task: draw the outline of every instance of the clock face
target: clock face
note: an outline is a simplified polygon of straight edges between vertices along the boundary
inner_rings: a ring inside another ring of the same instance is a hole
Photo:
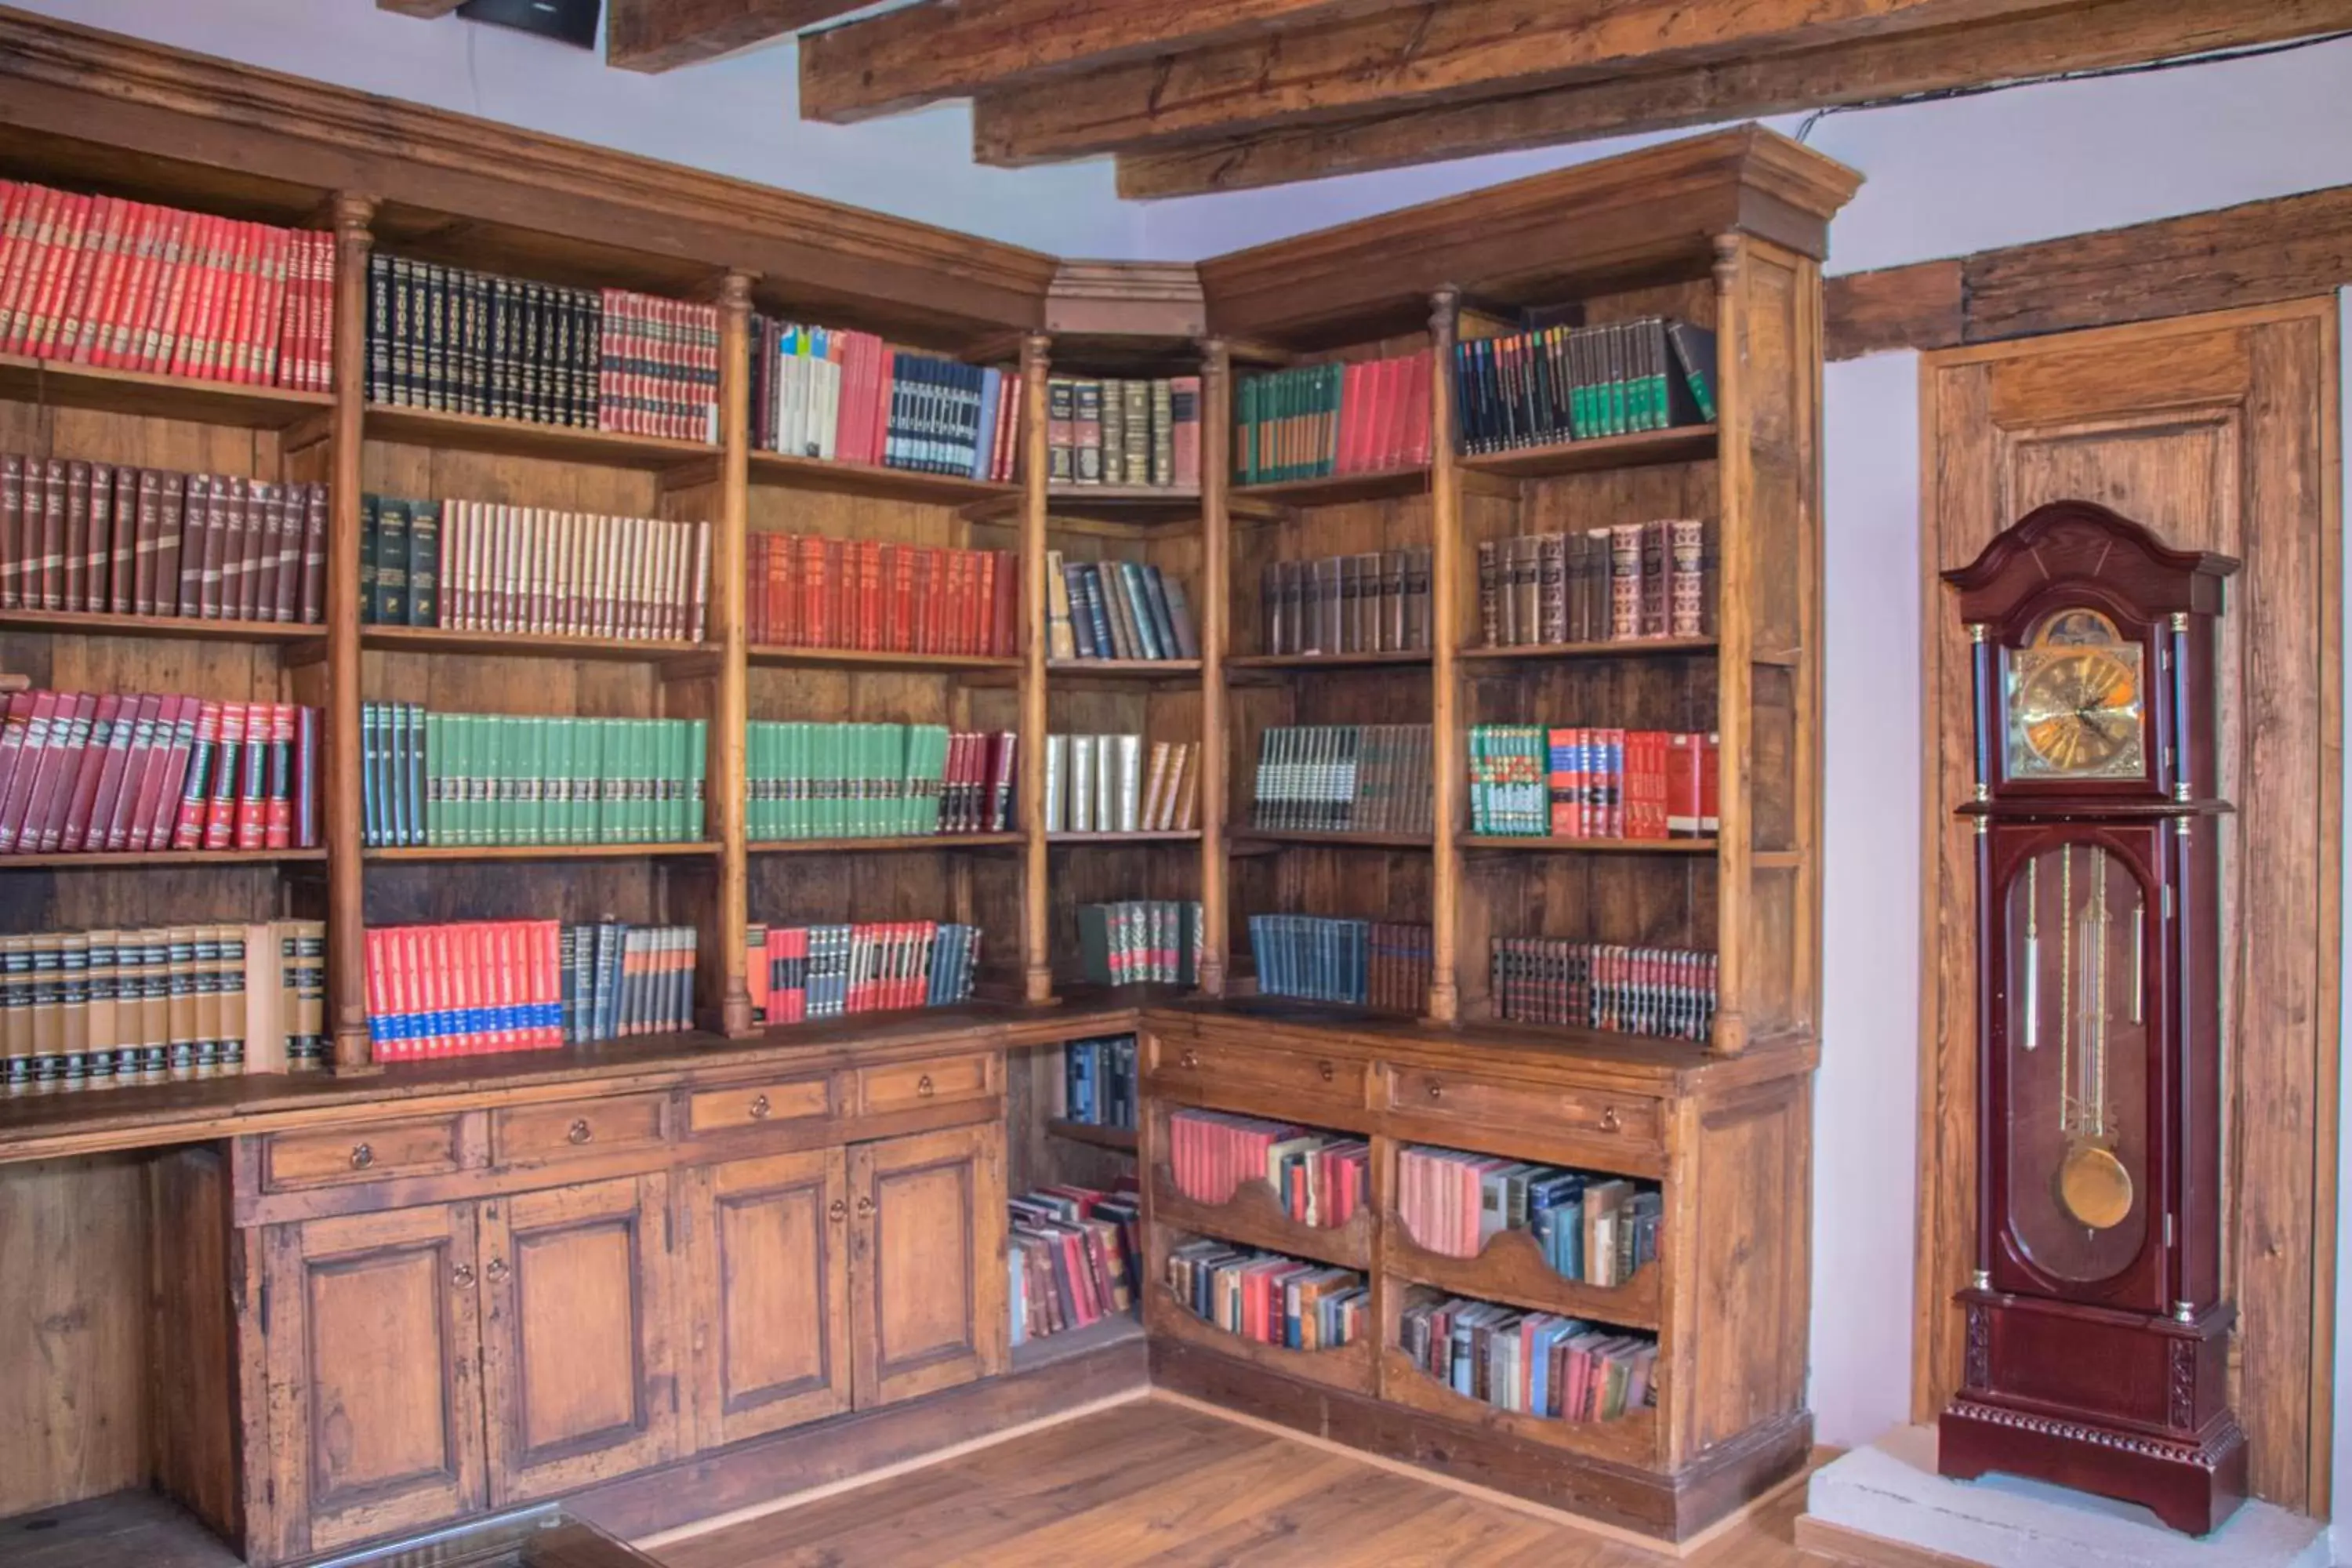
[[[2091,609],[2061,610],[2044,620],[2026,647],[2006,650],[2007,773],[2013,779],[2116,779],[2145,776],[2143,647],[2121,637],[2107,617]]]

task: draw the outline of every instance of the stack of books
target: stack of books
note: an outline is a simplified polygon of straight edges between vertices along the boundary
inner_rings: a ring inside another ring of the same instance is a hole
[[[1182,584],[1151,565],[1122,561],[1066,563],[1058,551],[1046,552],[1049,602],[1048,650],[1052,659],[1197,660],[1201,651]]]
[[[1484,540],[1476,545],[1481,637],[1486,647],[1515,647],[1703,637],[1712,632],[1710,531],[1701,519],[1665,519],[1579,531]]]
[[[1199,788],[1198,745],[1194,742],[1153,742],[1150,748],[1148,773],[1143,736],[1132,734],[1050,735],[1046,745],[1044,810],[1046,832],[1059,834],[1105,834],[1190,830],[1195,824]]]
[[[1258,994],[1416,1013],[1424,1007],[1433,959],[1429,926],[1314,916],[1274,914],[1250,916],[1249,926]]]
[[[1425,350],[1412,354],[1369,361],[1309,364],[1240,378],[1236,393],[1235,479],[1244,484],[1425,468],[1431,459],[1431,354]]]
[[[1132,1130],[1136,1127],[1138,1036],[1130,1034],[1069,1040],[1063,1047],[1063,1070],[1055,1082],[1049,1114],[1055,1119],[1088,1126]]]
[[[1399,1348],[1414,1365],[1464,1396],[1511,1412],[1580,1423],[1612,1420],[1654,1404],[1653,1379],[1658,1343],[1650,1336],[1613,1330],[1582,1321],[1457,1297],[1419,1286],[1409,1288],[1399,1324]]]
[[[366,702],[362,705],[363,841],[367,847],[441,846],[616,845],[698,842],[703,835],[707,721],[568,718],[430,712],[415,702]]]
[[[1080,980],[1089,984],[1110,985],[1153,983],[1190,985],[1195,984],[1195,963],[1202,942],[1202,910],[1197,900],[1133,900],[1109,903],[1081,904],[1076,910],[1080,948]]]
[[[0,607],[195,619],[319,624],[324,615],[327,488],[13,454],[0,457]]]
[[[1580,727],[1486,725],[1472,727],[1467,741],[1472,830],[1479,835],[1658,841],[1710,835],[1717,827],[1717,737],[1713,734]]]
[[[1196,490],[1200,481],[1200,378],[1187,376],[1148,380],[1054,377],[1048,380],[1048,480],[1055,485],[1108,486]]]
[[[695,928],[639,926],[608,918],[591,924],[563,924],[559,931],[558,958],[562,974],[561,1020],[562,1043],[581,1044],[688,1028],[692,1025],[692,984],[699,942]]]
[[[1089,1326],[1107,1318],[1134,1315],[1141,1262],[1139,1204],[1131,1190],[1108,1193],[1083,1187],[1059,1185],[1035,1189],[1010,1199],[1007,1258],[1013,1345]]]
[[[1264,652],[1274,655],[1336,655],[1379,652],[1427,651],[1431,646],[1431,549],[1418,548],[1268,563],[1261,571],[1261,637]]]
[[[717,442],[720,345],[719,311],[713,305],[665,299],[608,287],[601,291],[597,319],[597,424],[604,430],[693,441]]]
[[[1187,1108],[1170,1114],[1167,1160],[1178,1191],[1196,1202],[1220,1205],[1232,1203],[1242,1181],[1264,1181],[1287,1216],[1302,1224],[1331,1229],[1342,1226],[1370,1203],[1370,1145],[1362,1139],[1254,1117]]]
[[[1656,1185],[1443,1148],[1407,1145],[1397,1152],[1396,1210],[1416,1245],[1428,1251],[1462,1258],[1476,1258],[1495,1234],[1520,1231],[1535,1241],[1549,1266],[1566,1280],[1608,1287],[1622,1286],[1656,1256],[1664,1201]]]
[[[705,632],[711,539],[709,522],[602,516],[463,500],[417,500],[370,495],[362,497],[360,600],[362,623],[636,640],[700,640]]]
[[[1717,1002],[1717,962],[1715,953],[1687,950],[1625,946],[1560,940],[1497,938],[1492,942],[1490,988],[1497,1018],[1700,1041],[1708,1039]]]
[[[0,726],[0,855],[311,848],[320,845],[316,796],[319,710],[278,703],[217,702],[184,696],[22,690],[10,695]]]
[[[792,925],[754,924],[747,931],[747,978],[755,1022],[775,1026],[848,1015],[949,1005],[971,998],[982,935],[975,926],[929,921]]]
[[[1432,730],[1426,725],[1276,726],[1263,731],[1255,784],[1252,826],[1262,831],[1428,833],[1432,832]]]
[[[625,1037],[684,1029],[690,1026],[697,939],[693,927],[567,926],[556,921],[508,921],[371,928],[366,934],[366,991],[373,1058],[382,1063],[556,1048],[569,1042]]]
[[[1711,422],[1715,417],[1716,344],[1713,331],[1684,321],[1652,317],[1588,327],[1557,326],[1495,337],[1465,340],[1455,345],[1455,389],[1461,450],[1468,455]]]
[[[753,842],[897,837],[1004,831],[1012,810],[1014,735],[953,732],[940,725],[754,721],[747,730],[747,835]]]
[[[1166,1282],[1179,1302],[1198,1317],[1232,1334],[1262,1343],[1305,1352],[1334,1348],[1361,1340],[1370,1325],[1370,1292],[1361,1273],[1210,1239],[1195,1239],[1170,1249]]]
[[[319,1066],[325,1057],[324,922],[290,921],[43,932],[0,937],[0,1096],[13,1097]]]
[[[753,531],[747,540],[749,638],[756,646],[1012,658],[1019,648],[1019,582],[1016,559],[1009,552]]]
[[[89,195],[0,179],[0,353],[205,380],[325,392],[331,385],[333,237],[324,231],[294,230],[102,195]]]
[[[756,448],[794,456],[1008,483],[1016,469],[1019,378],[993,367],[982,367],[890,346],[872,333],[787,322],[755,314],[751,324],[752,440]]]

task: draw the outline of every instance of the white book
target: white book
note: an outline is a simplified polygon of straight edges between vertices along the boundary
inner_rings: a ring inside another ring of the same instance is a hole
[[[1096,831],[1096,752],[1093,736],[1073,735],[1067,737],[1069,751],[1067,786],[1069,800],[1067,832]]]
[[[1141,830],[1140,809],[1142,737],[1138,734],[1121,734],[1113,737],[1117,759],[1116,774],[1117,779],[1116,820],[1119,831],[1131,833]]]
[[[1069,764],[1070,748],[1068,736],[1056,734],[1047,736],[1043,784],[1044,797],[1044,830],[1050,833],[1066,831],[1067,826],[1064,784]]]

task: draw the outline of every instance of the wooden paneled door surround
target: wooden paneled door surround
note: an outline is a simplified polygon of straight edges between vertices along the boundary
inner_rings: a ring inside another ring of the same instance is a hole
[[[2254,1494],[2315,1514],[2327,1510],[2334,1350],[2341,738],[2337,313],[2332,298],[1932,353],[1922,358],[1925,701],[1931,726],[1924,805],[1921,1170],[1913,1415],[1931,1420],[1959,1382],[1963,1331],[1951,1294],[1966,1283],[1974,1235],[1976,1040],[1973,865],[1968,826],[1951,815],[1969,786],[1969,659],[1964,630],[1935,574],[1969,562],[1994,534],[2042,502],[2071,496],[2097,501],[2152,527],[2173,547],[2220,551],[2242,559],[2221,629],[2221,794],[2238,807],[2224,827],[2225,1286],[2240,1308],[2230,1395],[2249,1433]]]

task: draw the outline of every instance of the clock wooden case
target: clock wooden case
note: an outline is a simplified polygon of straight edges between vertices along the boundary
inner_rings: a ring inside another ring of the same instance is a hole
[[[1975,798],[1961,812],[1975,820],[1979,940],[1979,1237],[1973,1284],[1958,1297],[1968,1318],[1963,1388],[1940,1419],[1940,1471],[1965,1479],[2000,1469],[2144,1504],[2174,1528],[2201,1535],[2228,1516],[2245,1495],[2245,1437],[2225,1400],[2226,1348],[2235,1308],[2221,1296],[2218,817],[2231,809],[2219,795],[2214,643],[2229,557],[2169,550],[2146,528],[2086,501],[2042,506],[1991,542],[1973,563],[1948,574],[1974,654]]]

